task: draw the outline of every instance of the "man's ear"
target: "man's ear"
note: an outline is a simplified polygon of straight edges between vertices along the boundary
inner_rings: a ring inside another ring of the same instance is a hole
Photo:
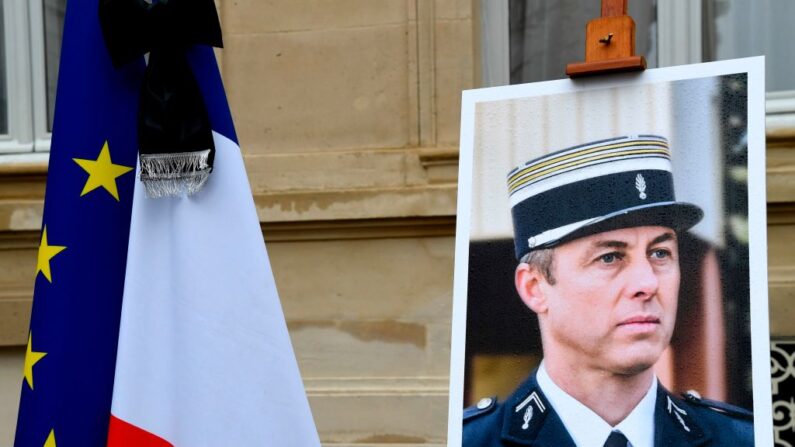
[[[541,286],[546,280],[538,269],[526,263],[520,263],[517,267],[515,273],[515,286],[518,293],[525,305],[537,314],[544,314],[547,310],[547,305],[546,298],[542,290]]]

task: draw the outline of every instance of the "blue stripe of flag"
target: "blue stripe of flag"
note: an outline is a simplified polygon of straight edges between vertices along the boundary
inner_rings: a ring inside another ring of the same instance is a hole
[[[119,201],[102,187],[80,196],[89,175],[72,159],[96,159],[107,140],[113,164],[135,167],[137,150],[136,118],[140,85],[144,69],[143,59],[118,70],[112,66],[102,36],[98,19],[98,0],[71,0],[67,3],[43,221],[50,245],[67,246],[65,250],[51,259],[52,284],[40,272],[36,276],[31,324],[32,350],[47,353],[33,368],[34,390],[23,380],[15,446],[42,446],[53,429],[58,446],[105,446],[109,419],[135,172],[131,171],[116,179]]]

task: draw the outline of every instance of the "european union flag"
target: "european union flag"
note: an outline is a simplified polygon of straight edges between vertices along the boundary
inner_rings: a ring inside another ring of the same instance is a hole
[[[111,402],[137,152],[136,118],[139,93],[144,67],[143,59],[119,69],[113,67],[103,39],[98,17],[98,0],[69,0],[66,11],[54,124],[30,329],[25,360],[15,446],[104,446],[106,442]]]

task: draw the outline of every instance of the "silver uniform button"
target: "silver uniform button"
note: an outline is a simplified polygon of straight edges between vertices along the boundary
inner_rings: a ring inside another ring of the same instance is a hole
[[[492,398],[482,398],[476,405],[477,408],[482,410],[488,407],[492,404]]]

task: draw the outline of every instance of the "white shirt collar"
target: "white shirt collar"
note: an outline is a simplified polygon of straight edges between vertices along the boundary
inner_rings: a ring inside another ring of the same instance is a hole
[[[610,434],[614,430],[619,430],[628,438],[630,447],[654,447],[654,417],[657,389],[657,379],[655,378],[646,394],[628,416],[613,428],[594,412],[571,396],[554,383],[548,374],[542,361],[538,370],[536,378],[540,388],[562,421],[565,427],[578,447],[602,447]]]

